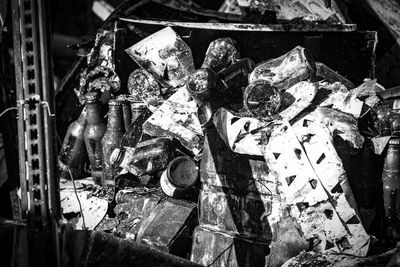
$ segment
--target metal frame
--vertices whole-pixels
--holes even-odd
[[[54,140],[55,127],[52,70],[50,55],[51,48],[49,35],[50,31],[46,16],[48,15],[46,8],[48,4],[46,0],[12,0],[14,57],[18,113],[18,136],[22,218],[27,222],[30,238],[29,250],[30,262],[41,265],[56,266],[55,261],[59,262],[58,237],[58,221],[60,217],[60,205],[57,180],[55,175],[54,166],[55,153]],[[44,259],[42,255],[36,255],[39,251],[47,253],[51,247],[56,250],[54,254]]]

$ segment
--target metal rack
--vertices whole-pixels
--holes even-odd
[[[50,51],[49,24],[47,20],[47,0],[13,0],[12,5],[14,54],[18,115],[18,133],[21,203],[21,216],[27,223],[29,231],[29,259],[34,265],[57,266],[56,262],[59,257],[58,248],[58,221],[60,217],[60,204],[58,190],[58,185],[54,171],[55,147],[55,127],[52,66],[50,58]],[[44,258],[40,252],[48,252],[51,247],[56,250],[54,254]]]

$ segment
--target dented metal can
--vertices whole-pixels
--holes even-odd
[[[281,91],[287,89],[301,81],[305,80],[309,78],[313,79],[315,77],[316,67],[314,60],[308,50],[300,46],[298,46],[285,54],[277,58],[269,60],[256,66],[255,68],[249,77],[249,84],[258,80],[264,80],[268,82],[279,90]]]
[[[195,162],[189,157],[185,156],[180,156],[175,158],[169,163],[167,168],[162,175],[160,179],[160,184],[162,189],[165,194],[171,197],[178,198],[183,196],[192,189],[198,180],[199,176],[199,169]]]
[[[202,64],[201,68],[207,68],[213,70],[214,72],[218,72],[232,64],[237,61],[240,57],[240,53],[237,47],[238,47],[236,41],[230,38],[220,38],[211,42],[207,50],[205,58]]]

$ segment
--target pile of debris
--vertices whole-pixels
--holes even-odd
[[[201,67],[196,70],[191,49],[172,28],[166,27],[125,49],[139,67],[131,73],[126,86],[130,94],[120,94],[121,81],[115,72],[111,46],[105,38],[97,38],[98,55],[92,51],[87,60],[93,70],[82,73],[78,96],[85,105],[79,118],[69,126],[58,160],[62,187],[61,196],[63,212],[77,228],[112,232],[122,238],[131,239],[208,266],[277,266],[306,249],[321,255],[337,254],[366,257],[372,240],[365,230],[371,223],[371,212],[377,205],[364,197],[366,193],[378,190],[379,184],[377,180],[351,181],[346,173],[351,173],[352,157],[372,142],[370,153],[381,154],[388,143],[390,153],[398,153],[399,139],[389,137],[399,130],[400,116],[393,110],[398,107],[397,102],[382,101],[381,93],[385,90],[374,80],[367,80],[358,87],[322,63],[316,62],[305,48],[298,46],[277,58],[255,63],[251,58],[242,58],[237,42],[229,37],[219,38],[210,43]],[[393,192],[398,186],[384,172],[384,201],[388,217],[393,219]],[[82,180],[85,175],[85,157],[89,158],[91,178]],[[107,124],[104,120],[104,104],[108,104]]]

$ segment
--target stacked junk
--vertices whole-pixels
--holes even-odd
[[[367,79],[357,87],[350,81],[320,62],[315,62],[310,52],[302,46],[294,47],[279,57],[257,62],[250,58],[243,58],[236,39],[224,36],[211,42],[205,55],[200,68],[196,69],[191,48],[171,27],[166,27],[126,47],[125,51],[139,67],[131,72],[126,82],[117,76],[112,58],[112,47],[104,36],[97,36],[98,55],[89,54],[88,63],[98,63],[91,71],[81,72],[80,89],[76,91],[83,108],[81,114],[68,128],[58,158],[63,214],[76,228],[110,232],[119,237],[150,246],[205,266],[290,266],[328,262],[346,262],[350,265],[379,259],[366,256],[371,246],[379,241],[365,230],[385,227],[391,230],[393,238],[397,234],[399,201],[398,191],[400,140],[396,135],[400,128],[400,116],[396,111],[400,106],[397,100],[389,100],[390,90],[386,90],[375,81]],[[377,157],[384,156],[383,173],[376,173],[379,169]],[[385,213],[379,211],[381,194]],[[119,89],[124,86],[128,89],[123,95]],[[84,178],[89,170],[90,178]]]

